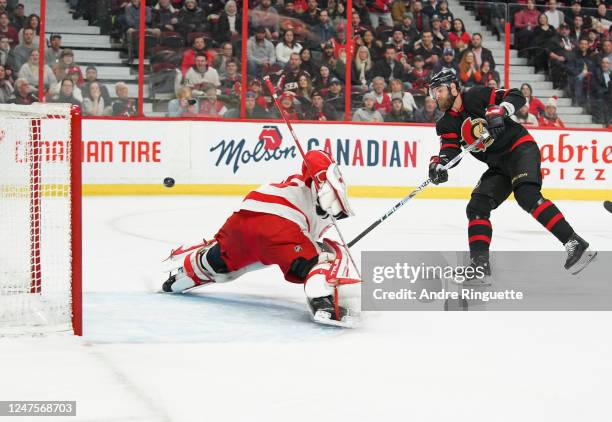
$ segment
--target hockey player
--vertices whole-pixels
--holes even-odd
[[[561,212],[551,201],[544,198],[541,193],[542,179],[540,167],[541,160],[540,151],[534,139],[524,127],[509,118],[527,102],[518,89],[503,90],[477,86],[462,94],[454,72],[444,69],[432,77],[430,84],[430,94],[445,113],[436,123],[436,130],[441,140],[439,155],[430,158],[429,175],[435,185],[448,181],[448,173],[442,167],[460,153],[462,144],[471,144],[483,136],[484,142],[472,155],[489,166],[472,192],[467,208],[469,246],[472,265],[485,267],[486,274],[490,275],[489,250],[492,234],[492,225],[489,219],[491,211],[495,209],[513,192],[519,206],[529,213],[564,245],[567,251],[565,268],[575,274],[582,270],[597,254],[588,249],[589,244],[576,234]]]
[[[193,287],[211,283],[224,283],[235,279],[244,273],[269,265],[278,265],[287,281],[303,284],[310,311],[315,322],[336,325],[350,326],[354,321],[350,310],[339,305],[337,285],[360,282],[349,277],[348,256],[344,247],[329,239],[323,239],[322,243],[317,243],[331,224],[330,214],[339,219],[354,215],[348,200],[346,186],[337,165],[327,153],[314,149],[306,154],[301,174],[292,175],[283,182],[264,185],[251,192],[245,197],[239,210],[233,213],[219,230],[212,241],[187,248],[180,247],[172,252],[170,258],[181,267],[172,271],[169,278],[162,286],[164,292],[182,292]]]

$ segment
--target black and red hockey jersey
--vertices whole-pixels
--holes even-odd
[[[490,105],[499,105],[505,102],[511,104],[517,111],[527,102],[518,88],[506,90],[502,89],[495,90],[489,87],[477,86],[462,94],[462,105],[459,111],[447,110],[443,116],[436,124],[436,130],[440,138],[440,156],[445,156],[450,160],[461,152],[461,139],[477,138],[483,125],[486,126],[485,112]],[[479,161],[487,162],[498,161],[503,154],[512,150],[522,143],[527,142],[534,142],[533,138],[522,125],[512,120],[509,113],[504,119],[505,127],[504,134],[487,147],[486,151],[472,153]]]

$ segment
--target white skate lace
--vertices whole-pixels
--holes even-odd
[[[570,255],[573,254],[578,244],[578,241],[574,240],[570,240],[565,244],[566,250]]]

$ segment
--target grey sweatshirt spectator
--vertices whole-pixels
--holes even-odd
[[[366,93],[363,98],[364,103],[364,107],[358,109],[353,115],[353,121],[358,122],[383,122],[383,118],[379,111],[375,110],[374,106],[376,101],[375,95],[372,93]]]

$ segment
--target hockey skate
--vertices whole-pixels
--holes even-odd
[[[472,253],[471,256],[469,267],[473,268],[475,273],[474,275],[465,279],[461,284],[463,286],[475,287],[484,286],[490,286],[492,283],[491,271],[489,259],[489,252],[486,251]]]
[[[597,252],[589,249],[589,243],[587,242],[575,233],[574,233],[564,245],[567,252],[567,258],[564,267],[574,275],[578,274],[581,271],[592,261],[596,258]]]
[[[311,312],[311,316],[314,322],[319,324],[337,326],[347,328],[354,328],[360,322],[359,314],[344,307],[335,305],[333,295],[325,296],[324,297],[312,298],[307,301]]]

